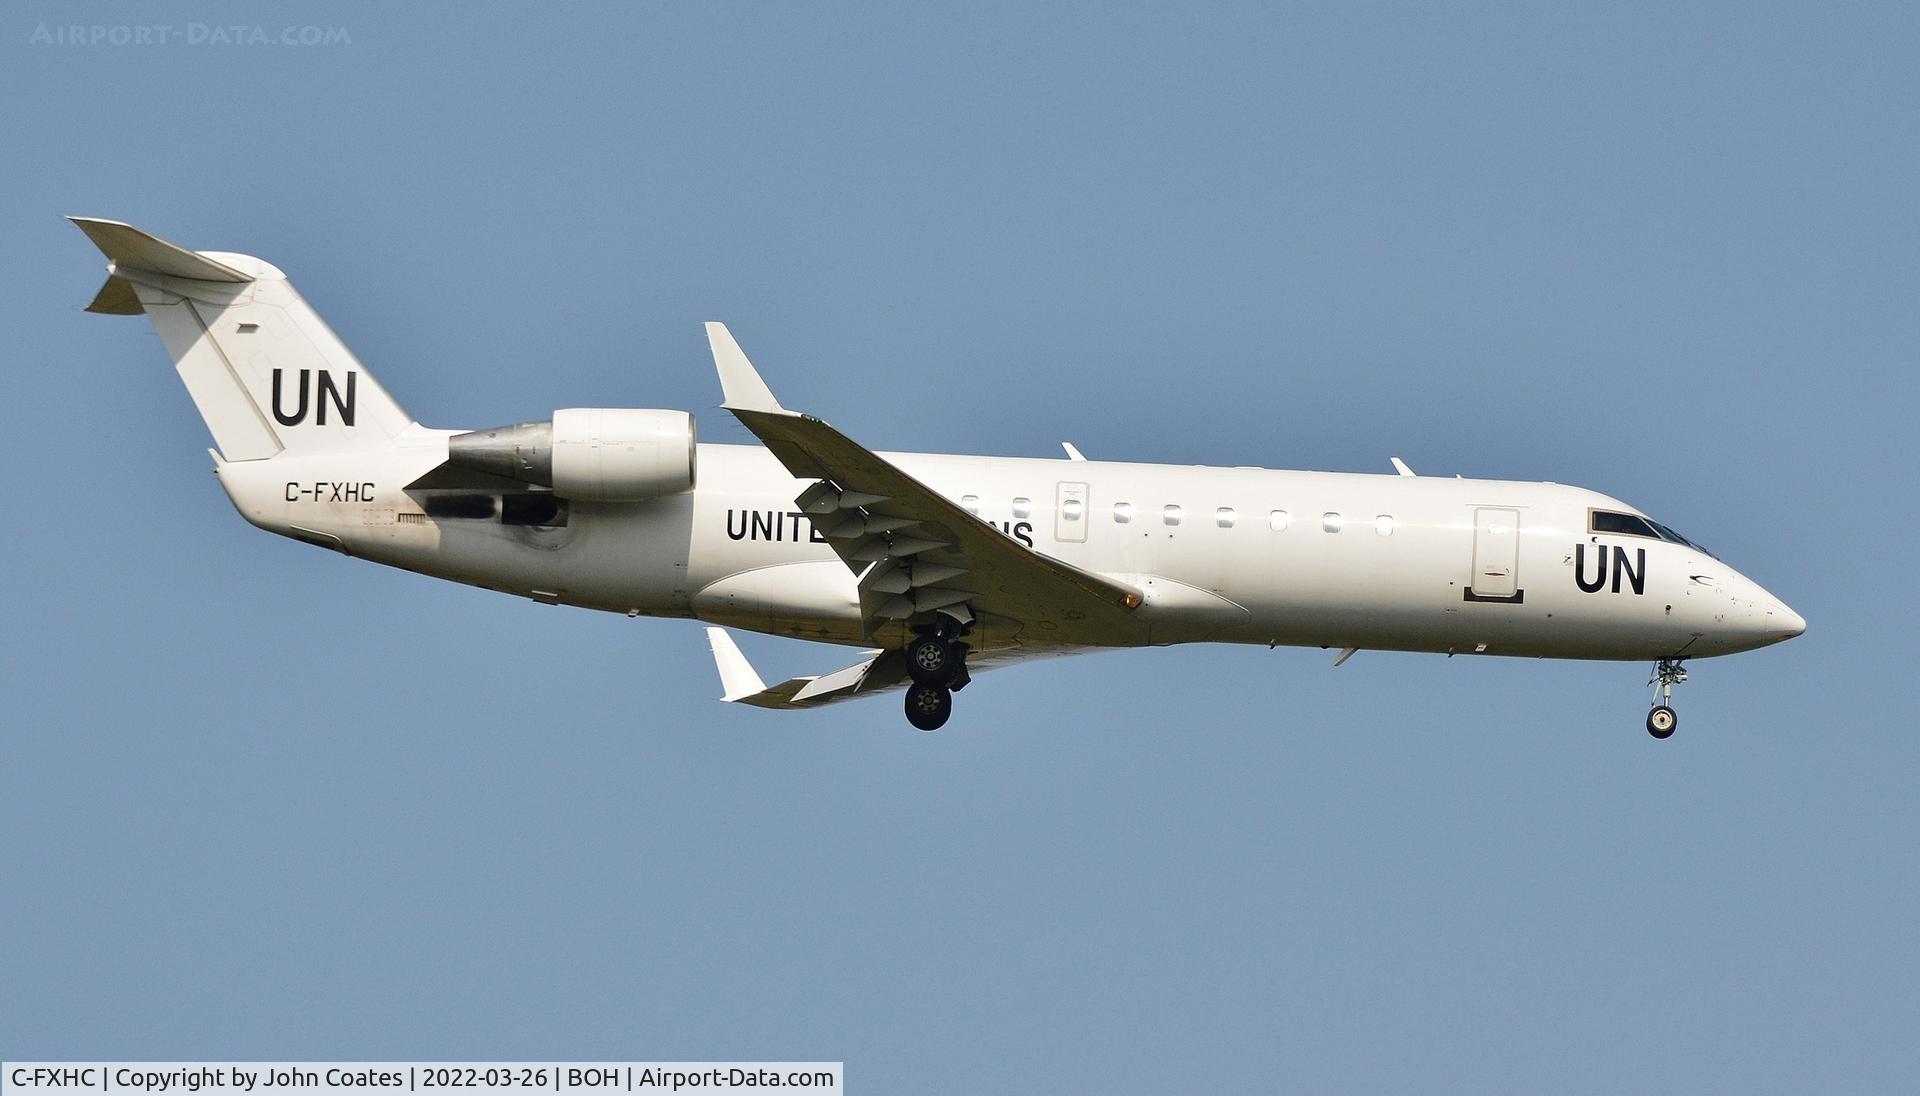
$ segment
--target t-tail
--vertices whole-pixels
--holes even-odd
[[[413,422],[273,265],[248,255],[192,251],[117,221],[72,217],[74,222],[110,260],[108,277],[87,311],[131,316],[144,312],[154,325],[214,439],[222,462],[248,462],[286,456],[395,448]]]

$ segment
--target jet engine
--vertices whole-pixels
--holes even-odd
[[[558,496],[581,501],[641,501],[691,490],[696,472],[696,431],[692,414],[676,410],[578,408],[557,410],[551,419],[464,433],[449,438],[449,464],[548,487]]]

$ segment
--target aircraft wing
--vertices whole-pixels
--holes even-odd
[[[866,650],[861,661],[826,675],[798,677],[770,686],[761,679],[725,628],[707,627],[707,634],[723,687],[722,701],[772,709],[801,709],[899,691],[909,683],[903,652],[897,651]],[[1033,656],[1015,648],[986,652],[969,658],[968,674],[1014,663]]]
[[[904,656],[897,652],[869,651],[861,662],[824,676],[795,678],[770,687],[765,684],[724,628],[710,627],[706,630],[724,690],[722,700],[729,703],[743,703],[766,708],[800,708],[880,692],[903,685],[907,679]]]
[[[1070,644],[1079,633],[1097,633],[1106,645],[1145,641],[1146,624],[1135,612],[1144,600],[1138,591],[1025,547],[819,419],[781,407],[723,324],[709,323],[706,330],[725,394],[724,405],[798,478],[816,480],[795,501],[837,554],[857,574],[865,632],[871,636],[881,625],[944,613],[965,624],[979,616],[999,619],[1002,627],[982,629],[988,635],[1009,636],[1037,623],[1046,626],[1051,641]]]

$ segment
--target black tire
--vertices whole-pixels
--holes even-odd
[[[921,636],[909,643],[905,652],[909,677],[916,683],[946,686],[954,679],[959,666],[959,653],[952,643],[938,636]]]
[[[910,686],[906,692],[905,707],[907,718],[912,725],[923,732],[937,730],[947,722],[952,710],[952,699],[950,690],[942,685],[919,683]]]
[[[1658,705],[1651,709],[1647,718],[1646,727],[1648,733],[1657,739],[1663,740],[1672,736],[1677,727],[1677,714],[1670,706]]]

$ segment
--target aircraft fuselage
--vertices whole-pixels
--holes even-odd
[[[1619,501],[1581,488],[1551,483],[973,456],[894,453],[885,458],[1024,545],[1142,591],[1151,645],[1201,641],[1610,660],[1704,657],[1752,649],[1796,635],[1805,625],[1790,609],[1728,565],[1686,543],[1592,531],[1593,511],[1638,513]],[[805,487],[759,446],[701,444],[694,490],[642,503],[570,503],[562,525],[503,523],[497,501],[473,490],[402,491],[418,470],[443,460],[446,431],[422,431],[416,453],[337,453],[221,466],[221,480],[242,514],[261,528],[333,546],[351,555],[547,602],[641,615],[695,618],[731,627],[838,643],[895,645],[907,634],[863,634],[854,574],[793,502]],[[995,635],[988,620],[984,644],[1037,649],[1107,646],[1109,641],[1060,620]]]

